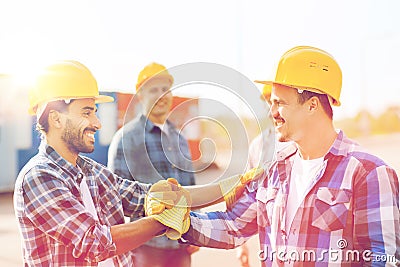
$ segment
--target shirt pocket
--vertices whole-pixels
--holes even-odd
[[[322,187],[318,189],[316,194],[314,207],[313,211],[312,222],[312,226],[316,227],[325,231],[333,231],[341,229],[345,227],[349,209],[352,191],[347,189],[341,189]]]
[[[108,220],[113,217],[122,210],[121,203],[117,197],[114,197],[108,194],[106,194],[101,197],[100,202],[100,207],[97,207],[97,210],[100,222],[104,224],[108,225],[113,224]]]
[[[256,195],[257,203],[258,207],[257,218],[257,222],[259,227],[267,227],[271,225],[274,210],[275,202],[279,189],[280,188],[266,188],[260,187],[257,192]]]

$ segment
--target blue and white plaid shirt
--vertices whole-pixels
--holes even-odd
[[[154,183],[160,180],[172,177],[178,180],[181,185],[195,185],[195,179],[192,166],[191,156],[188,144],[185,138],[181,135],[173,124],[167,120],[165,129],[163,131],[144,116],[142,115],[129,122],[116,132],[110,145],[108,155],[108,167],[118,175],[125,178],[138,181],[145,183]],[[154,238],[147,243],[147,245],[160,248],[178,248],[182,246],[177,241],[173,241],[164,236]]]
[[[16,182],[14,194],[14,208],[23,241],[23,258],[26,266],[97,266],[97,262],[116,254],[116,247],[112,240],[110,230],[110,226],[124,223],[124,216],[144,216],[143,202],[150,185],[134,182],[117,176],[100,164],[88,158],[79,156],[77,163],[78,167],[72,165],[63,158],[51,147],[42,141],[38,154],[31,159],[20,172]],[[83,177],[85,177],[98,215],[98,221],[85,209],[79,187]],[[121,255],[113,257],[114,266],[132,266],[131,251]]]

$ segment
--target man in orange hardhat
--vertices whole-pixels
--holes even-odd
[[[134,214],[144,217],[145,209],[143,204],[147,194],[151,189],[151,185],[123,179],[92,159],[79,155],[81,152],[88,153],[94,151],[95,134],[102,126],[96,115],[96,104],[113,101],[112,97],[99,94],[96,80],[88,69],[82,64],[76,61],[61,61],[45,68],[38,78],[36,84],[29,92],[30,114],[36,115],[38,128],[42,135],[42,141],[37,154],[21,170],[16,181],[14,193],[14,208],[22,238],[24,266],[132,266],[131,250],[141,245],[155,236],[165,233],[183,232],[184,226],[182,222],[187,220],[186,215],[191,202],[190,196],[184,188],[168,183],[163,183],[163,190],[169,194],[158,193],[158,198],[169,204],[183,203],[187,206],[165,209],[161,214],[157,214],[124,224],[124,215],[129,216]],[[208,205],[224,197],[219,184],[187,189],[193,194],[193,206]],[[241,192],[234,189],[229,194]]]
[[[346,266],[379,266],[400,264],[399,180],[394,170],[379,158],[367,152],[357,144],[345,136],[343,132],[334,128],[332,106],[340,106],[340,98],[342,75],[339,65],[330,54],[318,48],[306,46],[298,46],[286,52],[279,61],[275,79],[266,81],[256,81],[272,86],[271,99],[271,112],[278,141],[292,141],[290,145],[277,152],[277,156],[268,169],[267,174],[259,183],[258,188],[247,188],[242,196],[227,213],[213,212],[205,214],[191,213],[191,228],[182,237],[194,245],[228,249],[239,245],[258,232],[261,247],[258,256],[263,266],[329,266],[333,265]]]
[[[153,62],[144,67],[138,75],[136,86],[136,95],[142,107],[142,113],[138,117],[124,125],[114,136],[109,148],[108,161],[108,167],[120,176],[145,183],[155,183],[161,180],[165,180],[170,177],[175,177],[180,184],[186,186],[195,184],[195,180],[188,142],[172,122],[168,120],[173,98],[171,90],[174,78],[163,65]],[[164,266],[187,267],[191,266],[191,254],[199,248],[185,244],[181,244],[176,240],[171,240],[164,235],[153,239],[133,251],[135,266]],[[137,220],[139,216],[135,215],[131,220]]]

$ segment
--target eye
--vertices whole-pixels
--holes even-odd
[[[149,92],[154,94],[155,92],[156,94],[158,89],[155,87],[151,87],[153,88],[150,88]]]
[[[271,105],[274,105],[279,106],[280,105],[280,101],[279,101],[275,99],[271,102]]]
[[[84,111],[83,114],[84,117],[89,117],[91,115],[91,111]]]

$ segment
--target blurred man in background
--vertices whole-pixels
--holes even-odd
[[[168,120],[173,98],[171,89],[174,79],[163,65],[156,63],[151,63],[143,68],[138,77],[136,87],[136,94],[142,107],[142,114],[122,127],[114,136],[109,148],[108,161],[108,167],[120,176],[145,183],[152,183],[172,177],[176,178],[180,184],[186,186],[195,184],[195,180],[188,142],[176,127]],[[155,238],[133,251],[135,266],[165,267],[163,266],[186,267],[191,266],[191,254],[199,248],[185,244],[181,244],[174,240],[170,240],[165,236]],[[132,222],[138,217],[131,217]]]

